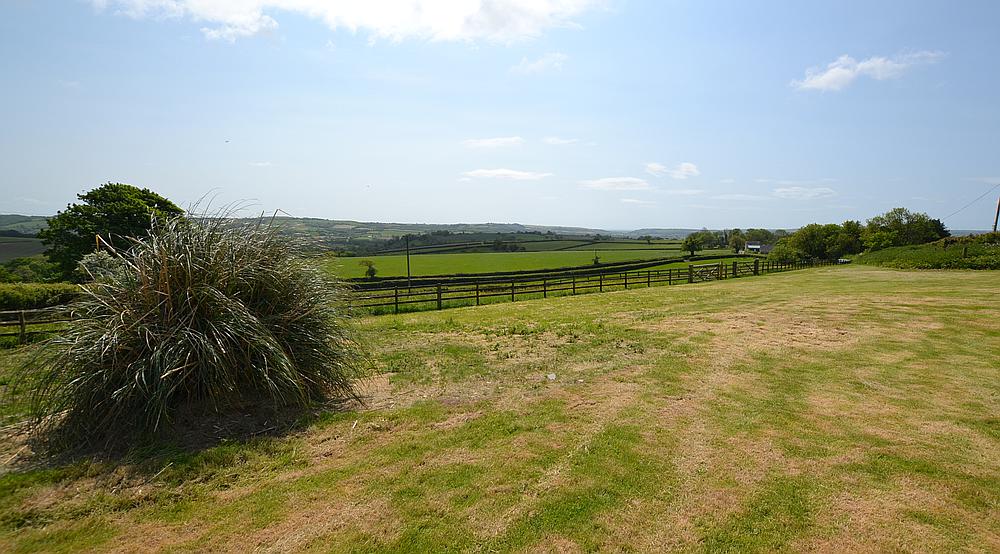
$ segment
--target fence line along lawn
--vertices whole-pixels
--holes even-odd
[[[303,551],[729,551],[1000,551],[1000,313],[1000,272],[912,272],[849,266],[810,269],[745,279],[361,319],[378,375],[365,384],[366,407],[320,417],[291,436],[231,442],[196,454],[161,453],[137,465],[84,462],[44,469],[9,467],[0,480],[0,551],[156,550]],[[3,441],[1,461],[15,454],[17,442]]]
[[[522,252],[500,253],[495,252],[481,253],[423,254],[410,256],[411,273],[415,276],[480,273],[548,269],[589,265],[594,259],[594,250],[568,251]],[[325,269],[342,278],[364,277],[366,268],[360,262],[367,260],[374,263],[380,277],[406,276],[406,255],[388,255],[363,257],[327,257],[323,262]],[[670,257],[680,258],[685,254],[675,248],[659,250],[604,250],[597,253],[602,263],[607,263]],[[701,251],[698,255],[724,254],[732,252],[728,250],[711,251]]]

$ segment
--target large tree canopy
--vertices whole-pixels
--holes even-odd
[[[78,196],[80,203],[68,205],[66,210],[49,219],[47,228],[40,232],[39,236],[48,248],[46,255],[50,261],[57,265],[65,278],[72,279],[78,264],[85,255],[95,250],[97,237],[117,248],[128,249],[129,243],[126,237],[146,237],[149,231],[153,217],[167,218],[182,215],[183,210],[167,199],[149,190],[122,183],[108,183]]]

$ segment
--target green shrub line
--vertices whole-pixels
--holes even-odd
[[[80,288],[76,285],[65,283],[0,283],[0,311],[29,310],[47,308],[64,304],[76,298],[80,293]]]
[[[860,254],[853,259],[858,263],[875,266],[900,269],[958,269],[983,270],[1000,269],[1000,233],[985,233],[985,234],[960,237],[950,237],[922,245],[892,247]]]

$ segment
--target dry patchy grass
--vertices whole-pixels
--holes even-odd
[[[42,550],[409,551],[429,550],[546,552],[699,550],[714,551],[996,551],[1000,546],[1000,303],[1000,273],[908,272],[862,268],[828,268],[740,280],[366,319],[362,323],[381,374],[362,385],[365,405],[321,416],[288,436],[227,444],[199,452],[155,452],[134,463],[85,462],[34,471],[15,458],[0,479],[0,549],[15,551]]]

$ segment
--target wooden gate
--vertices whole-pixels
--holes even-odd
[[[689,283],[718,280],[722,279],[723,266],[721,262],[714,264],[689,265]]]

